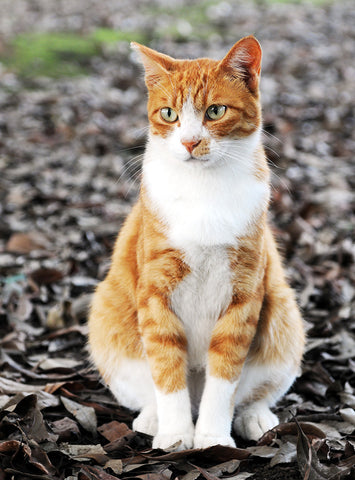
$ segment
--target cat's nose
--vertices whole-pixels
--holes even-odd
[[[191,154],[195,147],[196,148],[198,146],[201,141],[202,140],[181,140],[182,145],[184,145],[188,152]]]

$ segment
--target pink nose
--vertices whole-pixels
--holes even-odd
[[[182,145],[184,145],[188,152],[191,154],[194,148],[198,146],[201,141],[202,140],[181,140]]]

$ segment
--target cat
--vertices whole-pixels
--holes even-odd
[[[89,342],[92,359],[120,405],[140,412],[133,422],[133,429],[153,436],[153,447],[174,450],[209,447],[214,445],[235,446],[231,431],[249,440],[257,440],[279,422],[270,408],[289,388],[299,373],[304,346],[304,329],[293,291],[288,285],[274,239],[266,218],[270,194],[269,170],[261,141],[261,112],[259,86],[262,48],[252,35],[236,43],[221,61],[204,58],[193,60],[177,60],[136,43],[132,45],[144,66],[148,97],[149,135],[143,163],[140,195],[117,238],[109,272],[94,294],[89,320]]]

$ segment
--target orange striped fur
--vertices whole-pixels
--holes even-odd
[[[205,447],[218,443],[234,446],[230,433],[235,408],[234,428],[244,437],[256,439],[278,421],[269,408],[291,385],[299,369],[304,345],[303,325],[292,291],[287,284],[274,239],[266,219],[269,194],[269,171],[260,139],[261,111],[258,86],[260,71],[261,49],[254,37],[246,37],[237,43],[222,60],[176,60],[140,45],[134,45],[144,65],[149,96],[148,105],[150,132],[143,168],[142,186],[139,198],[121,230],[115,246],[110,271],[95,293],[89,320],[89,341],[93,360],[120,403],[127,407],[141,411],[134,424],[135,429],[154,435],[153,447],[168,448],[177,441],[173,448]],[[195,414],[198,418],[195,427],[192,420]],[[223,115],[219,118],[212,118],[221,111]]]

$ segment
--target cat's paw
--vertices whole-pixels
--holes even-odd
[[[173,434],[172,435],[166,434],[159,434],[154,437],[153,442],[153,448],[157,448],[170,451],[179,451],[189,449],[193,447],[193,434]]]
[[[236,447],[235,441],[233,439],[230,435],[224,436],[214,436],[210,435],[196,434],[194,438],[194,448],[206,448],[217,445],[227,446],[232,447]]]
[[[253,440],[258,441],[264,433],[276,426],[279,422],[277,416],[265,405],[256,405],[254,404],[241,411],[239,415],[235,418],[233,427],[235,432],[242,437],[248,440]]]
[[[136,418],[133,422],[132,427],[134,431],[141,432],[153,436],[157,434],[158,428],[158,421],[157,414],[155,406],[146,406]]]

